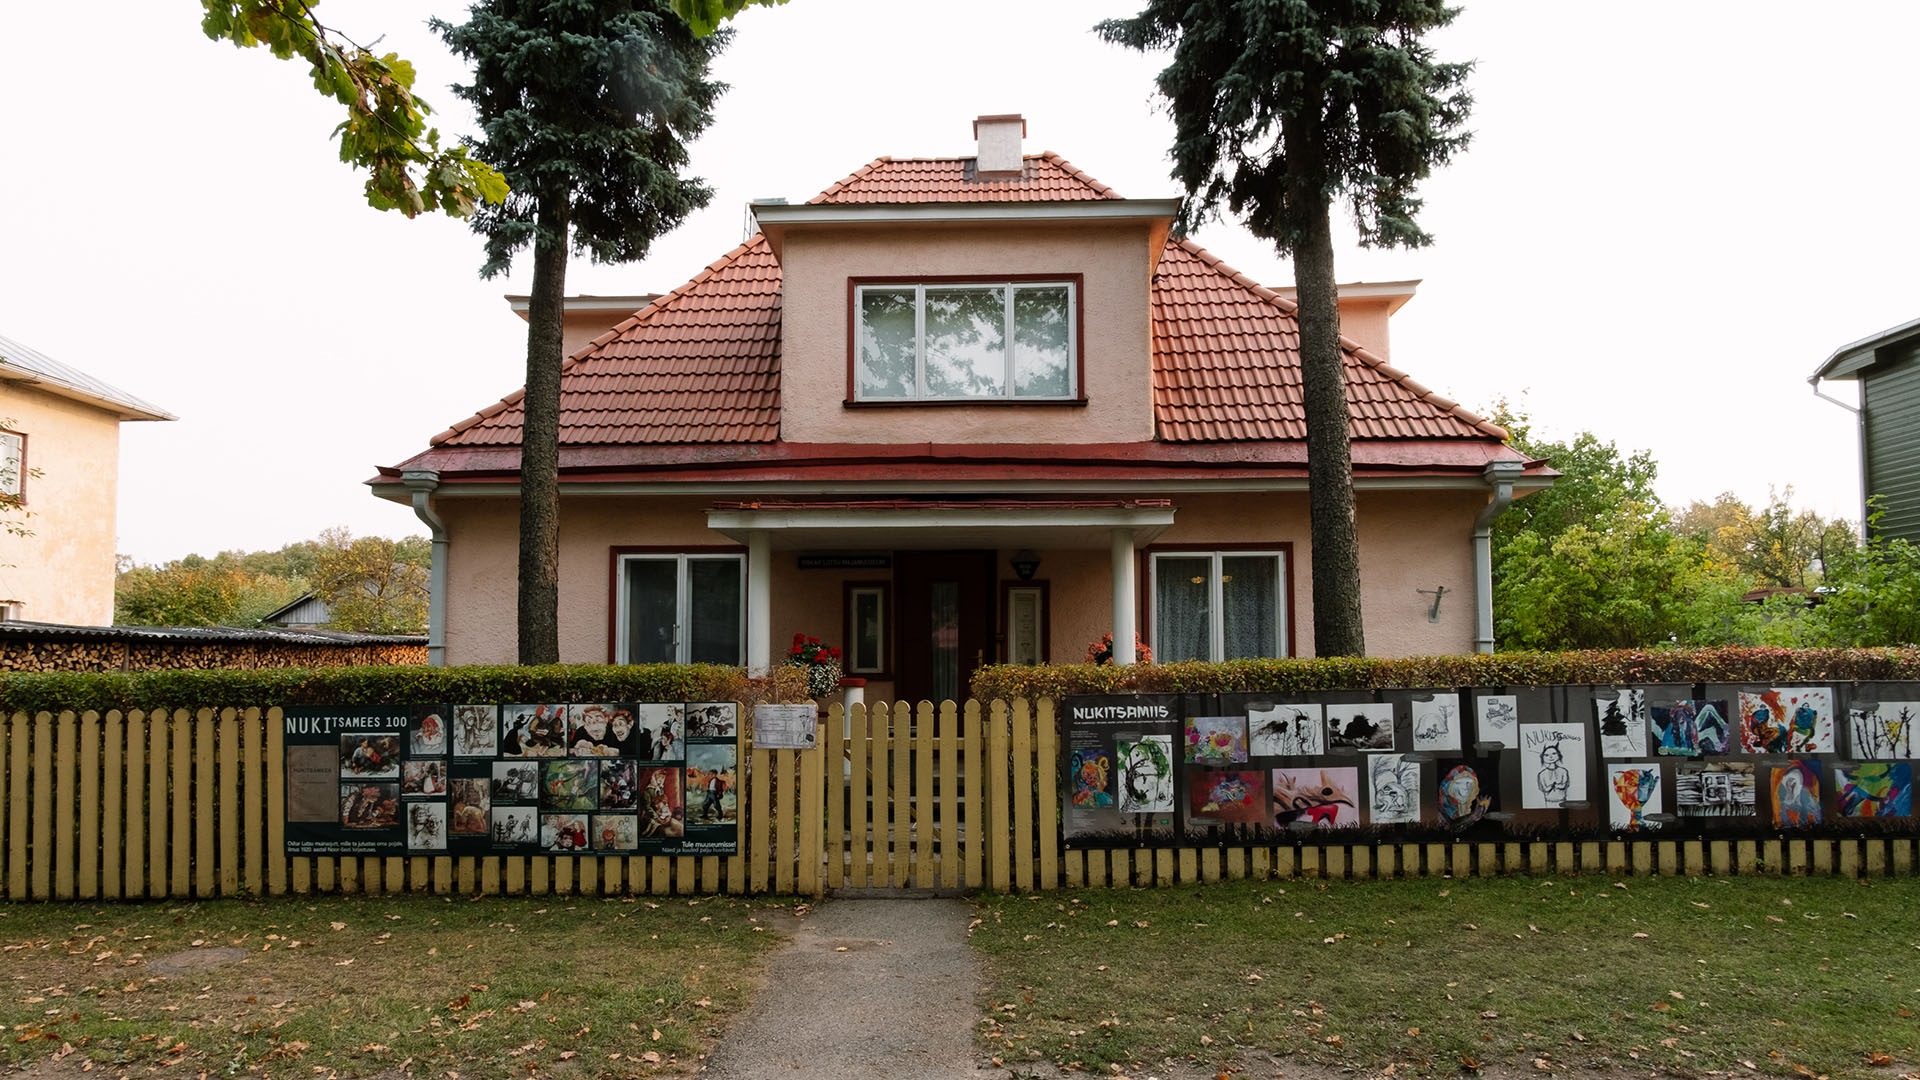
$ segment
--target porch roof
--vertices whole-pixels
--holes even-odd
[[[752,533],[765,531],[774,550],[825,548],[870,550],[1026,547],[1057,549],[1109,549],[1115,529],[1130,530],[1136,546],[1148,544],[1173,524],[1174,508],[1168,499],[1002,499],[959,501],[894,499],[805,502],[790,501],[718,502],[707,513],[708,527],[744,544]]]

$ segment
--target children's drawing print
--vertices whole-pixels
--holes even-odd
[[[1650,728],[1656,755],[1695,757],[1707,754],[1724,754],[1728,751],[1729,727],[1726,719],[1727,707],[1726,701],[1685,699],[1655,700],[1649,707]]]
[[[1302,821],[1318,827],[1350,827],[1359,825],[1358,800],[1358,770],[1353,767],[1328,768],[1281,768],[1272,770],[1274,822],[1283,829]]]
[[[1120,792],[1118,810],[1123,813],[1168,813],[1174,810],[1174,786],[1171,735],[1147,735],[1134,740],[1120,739],[1115,746],[1120,764],[1119,786]]]
[[[1521,736],[1521,758],[1522,806],[1526,809],[1560,809],[1570,802],[1579,803],[1587,800],[1587,765],[1586,726],[1582,724],[1522,724],[1519,729]]]
[[[1251,757],[1280,757],[1316,755],[1324,753],[1326,731],[1321,704],[1281,704],[1266,710],[1249,710]]]
[[[1265,820],[1265,801],[1261,773],[1257,771],[1229,771],[1195,768],[1188,773],[1189,821],[1225,824],[1255,824]]]
[[[1070,757],[1072,793],[1070,802],[1074,807],[1092,809],[1113,807],[1114,799],[1109,787],[1112,760],[1104,753],[1075,751]]]
[[[1423,700],[1417,699],[1411,703],[1413,750],[1418,751],[1460,751],[1462,747],[1462,721],[1459,696],[1447,693]]]
[[[1772,822],[1778,828],[1797,828],[1818,825],[1822,821],[1819,765],[1817,761],[1793,760],[1783,767],[1771,767],[1770,787],[1773,807]]]
[[[1235,716],[1217,716],[1213,717],[1188,717],[1186,723],[1184,760],[1188,763],[1214,764],[1245,763],[1248,759],[1247,730],[1248,718]]]
[[[1619,831],[1641,831],[1659,828],[1659,823],[1646,820],[1646,815],[1662,813],[1661,766],[1657,763],[1609,763],[1608,768],[1609,792],[1609,817],[1612,828]]]
[[[1514,748],[1519,745],[1517,736],[1518,714],[1518,697],[1514,695],[1480,695],[1475,698],[1475,706],[1478,719],[1477,741],[1497,744],[1505,748]]]
[[[1420,768],[1417,762],[1401,754],[1381,754],[1369,758],[1366,764],[1368,776],[1368,822],[1376,825],[1417,823],[1420,819]]]
[[[1601,755],[1607,758],[1642,756],[1646,753],[1646,734],[1648,726],[1645,691],[1636,689],[1600,692],[1594,696],[1593,707],[1598,730]]]
[[[1773,688],[1760,693],[1742,692],[1738,695],[1741,750],[1746,753],[1765,754],[1817,754],[1834,752],[1832,691],[1824,687],[1806,688]]]
[[[1327,749],[1334,751],[1392,751],[1396,745],[1392,703],[1357,703],[1327,705]]]
[[[1835,766],[1836,803],[1840,817],[1906,817],[1912,815],[1912,766],[1908,761],[1894,762],[1874,762]]]
[[[1756,786],[1754,765],[1749,762],[1714,762],[1702,764],[1682,764],[1676,776],[1675,793],[1676,810],[1682,817],[1730,817],[1753,816],[1756,811]]]
[[[1920,718],[1920,702],[1895,702],[1855,702],[1848,709],[1851,752],[1855,757],[1873,760],[1912,759],[1916,757],[1916,742],[1915,721]]]
[[[1480,821],[1492,807],[1498,788],[1495,759],[1471,761],[1442,762],[1439,767],[1438,810],[1442,825],[1456,832],[1462,831]]]
[[[455,708],[452,732],[452,754],[457,757],[492,757],[498,754],[496,720],[499,708],[492,705],[462,705]]]

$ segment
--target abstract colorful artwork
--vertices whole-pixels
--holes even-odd
[[[1279,704],[1267,710],[1249,710],[1250,750],[1253,757],[1278,757],[1315,755],[1325,753],[1326,733],[1322,706],[1318,704]]]
[[[1836,803],[1839,815],[1843,817],[1906,817],[1912,815],[1912,764],[1902,762],[1877,762],[1834,766]]]
[[[1441,823],[1458,833],[1480,821],[1493,806],[1499,787],[1494,759],[1468,761],[1440,762],[1437,805]]]
[[[1123,813],[1168,813],[1174,810],[1174,785],[1171,735],[1147,735],[1134,740],[1120,740],[1115,747],[1120,765],[1118,810]]]
[[[1587,730],[1585,724],[1521,724],[1521,728],[1522,806],[1526,809],[1561,809],[1568,803],[1581,803],[1587,801]]]
[[[1758,754],[1834,753],[1834,716],[1832,691],[1824,687],[1802,688],[1775,688],[1760,692],[1742,692],[1738,695],[1740,747],[1743,752]]]
[[[1749,762],[1715,762],[1703,764],[1682,764],[1676,776],[1675,793],[1676,810],[1681,816],[1700,817],[1728,817],[1751,816],[1756,812],[1756,786],[1754,765]]]
[[[1482,695],[1475,699],[1478,722],[1477,740],[1481,742],[1494,743],[1506,748],[1517,748],[1518,695]]]
[[[1114,806],[1114,799],[1109,787],[1111,762],[1106,754],[1076,751],[1070,756],[1071,778],[1071,802],[1073,806],[1083,808],[1102,808]]]
[[[1606,758],[1633,757],[1646,754],[1647,711],[1645,690],[1636,689],[1600,692],[1593,698],[1593,708],[1598,730],[1601,755]]]
[[[1660,823],[1647,820],[1646,815],[1662,813],[1661,766],[1657,763],[1609,763],[1608,768],[1609,794],[1609,818],[1612,828],[1621,831],[1640,831],[1658,828]]]
[[[1188,763],[1214,764],[1243,763],[1248,760],[1247,730],[1248,718],[1236,716],[1212,716],[1208,717],[1189,717],[1186,722],[1184,760]]]
[[[1418,751],[1459,751],[1462,747],[1462,721],[1459,697],[1452,694],[1437,694],[1428,699],[1415,699],[1411,704],[1413,750]]]
[[[1265,800],[1262,774],[1257,771],[1234,771],[1193,769],[1188,773],[1189,821],[1225,824],[1252,824],[1265,821]]]
[[[1676,699],[1652,702],[1649,708],[1650,728],[1656,754],[1691,757],[1727,753],[1730,734],[1726,701]]]
[[[1358,703],[1327,705],[1327,746],[1328,750],[1392,751],[1395,747],[1393,708],[1390,703]]]
[[[1273,769],[1271,775],[1275,825],[1285,828],[1300,822],[1320,827],[1350,827],[1359,825],[1358,796],[1358,769],[1351,767],[1281,769]]]
[[[1366,764],[1368,779],[1368,821],[1375,825],[1417,823],[1420,819],[1420,767],[1418,762],[1403,754],[1382,754],[1371,757]]]
[[[1798,828],[1821,824],[1822,817],[1819,762],[1793,759],[1786,766],[1771,768],[1772,821],[1776,828]]]
[[[1920,702],[1892,702],[1857,702],[1850,705],[1848,712],[1852,754],[1856,757],[1875,760],[1914,759],[1916,755],[1915,721],[1920,719]]]

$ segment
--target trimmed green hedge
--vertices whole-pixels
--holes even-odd
[[[156,671],[120,673],[25,673],[0,676],[0,713],[235,707],[316,704],[341,705],[631,701],[805,701],[804,674],[799,668],[777,668],[770,678],[750,679],[736,668],[713,665],[555,665],[434,667],[408,666]]]
[[[979,669],[971,683],[972,696],[984,700],[1115,693],[1230,692],[1274,693],[1395,688],[1635,683],[1800,683],[1920,680],[1920,646],[1864,649],[1793,649],[1750,647],[1510,653],[1402,658],[1350,658],[1239,660],[1221,663],[1187,662],[1120,667],[1087,665],[1035,666],[996,665]]]

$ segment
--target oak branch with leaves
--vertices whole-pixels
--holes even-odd
[[[411,91],[416,77],[412,64],[393,53],[379,55],[321,24],[312,13],[318,0],[203,0],[203,30],[211,40],[228,40],[241,49],[265,45],[279,59],[299,58],[309,65],[316,90],[346,106],[347,118],[336,128],[341,160],[368,172],[365,188],[368,204],[379,210],[398,210],[410,218],[427,211],[442,211],[457,218],[470,218],[479,202],[498,204],[508,195],[508,184],[499,172],[461,147],[440,148],[438,131],[425,124],[431,108]]]

